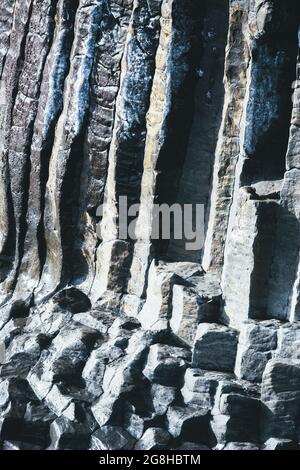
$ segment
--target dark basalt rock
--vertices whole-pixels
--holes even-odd
[[[59,292],[53,297],[53,301],[63,309],[69,310],[70,312],[74,314],[78,313],[85,312],[91,309],[91,303],[89,298],[82,292],[74,287],[70,287]]]
[[[180,451],[225,450],[300,450],[300,269],[299,264],[300,188],[300,11],[299,0],[125,0],[1,0],[0,11],[0,450],[176,450]],[[168,241],[161,229],[157,240],[152,237],[156,203],[162,204],[203,205],[201,226],[184,212],[184,232],[178,240],[173,226]],[[121,196],[130,204],[139,204],[138,212],[123,220]],[[194,245],[191,230],[204,241],[203,246]],[[134,229],[135,237],[124,237],[120,229]]]

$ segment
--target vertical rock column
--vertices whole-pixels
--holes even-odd
[[[49,177],[47,183],[45,198],[44,229],[46,244],[46,258],[40,283],[36,293],[36,298],[40,300],[50,295],[63,283],[70,279],[70,265],[72,246],[74,209],[74,192],[78,184],[74,178],[76,174],[75,168],[80,168],[81,162],[80,157],[73,152],[76,140],[81,133],[89,103],[89,80],[94,57],[95,44],[99,33],[103,4],[103,0],[81,0],[76,14],[74,40],[70,59],[71,67],[65,84],[63,110],[56,127],[55,137],[49,167]]]
[[[287,171],[285,175],[281,196],[282,204],[293,218],[295,227],[294,231],[289,230],[289,226],[285,226],[286,243],[294,248],[294,263],[296,263],[296,269],[293,288],[289,293],[289,300],[286,304],[287,316],[291,322],[300,320],[300,271],[299,254],[300,250],[299,233],[300,209],[300,194],[299,190],[300,178],[300,59],[299,48],[296,75],[296,79],[294,83],[295,91],[293,97],[293,106],[288,149],[287,154],[286,165]],[[288,269],[288,264],[286,264],[286,269]],[[283,272],[286,271],[282,267]],[[298,33],[299,42],[300,37]],[[297,45],[300,47],[300,43]]]
[[[71,0],[59,0],[56,15],[57,20],[52,44],[44,68],[40,92],[40,98],[34,126],[30,156],[30,174],[27,216],[26,215],[27,229],[24,245],[24,251],[14,295],[17,300],[28,301],[33,293],[39,282],[45,254],[45,247],[43,231],[44,198],[49,164],[57,121],[62,110],[64,83],[69,67],[70,53],[73,40],[75,15],[78,3]]]
[[[0,11],[0,68],[0,76],[1,78],[3,68],[5,63],[6,55],[9,48],[11,31],[12,25],[15,0],[5,0],[1,2]]]
[[[101,33],[96,45],[90,80],[90,99],[86,122],[86,127],[78,143],[79,150],[83,155],[83,162],[80,177],[80,185],[78,201],[78,221],[74,234],[73,265],[72,280],[86,292],[90,291],[95,277],[97,248],[100,242],[96,232],[96,225],[99,220],[97,216],[97,210],[102,201],[107,176],[108,156],[113,134],[116,103],[120,82],[121,66],[128,29],[131,17],[133,1],[122,2],[116,0],[104,3],[101,21]]]
[[[283,303],[275,306],[270,290],[273,266],[276,261],[276,252],[280,249],[283,229],[287,222],[292,228],[295,236],[293,221],[288,220],[284,209],[274,199],[279,199],[280,179],[284,175],[285,157],[288,139],[288,126],[291,110],[291,86],[294,78],[297,49],[297,4],[291,1],[284,5],[274,1],[266,2],[252,1],[248,14],[248,29],[246,36],[251,56],[247,77],[247,86],[240,138],[240,152],[235,173],[234,190],[228,223],[222,279],[222,285],[225,302],[225,312],[231,322],[235,323],[247,318],[285,318]],[[283,282],[281,288],[284,295],[290,290],[294,268],[290,265],[290,272],[281,277]],[[242,226],[253,229],[253,240],[245,244]],[[267,229],[265,223],[261,224],[256,217],[258,213],[265,214],[270,225]],[[288,246],[286,257],[292,261],[293,254]],[[237,305],[243,305],[247,312],[241,313]],[[248,281],[243,276],[243,272],[248,272]],[[249,210],[256,205],[259,212]],[[266,230],[272,238],[272,243],[266,235]],[[240,291],[241,282],[243,285],[244,295]],[[249,303],[249,292],[254,301]],[[272,215],[266,216],[271,209]],[[261,261],[264,252],[266,258]],[[249,196],[243,197],[243,193]]]
[[[240,145],[239,138],[247,80],[247,70],[249,59],[249,51],[246,38],[248,13],[247,4],[244,0],[231,0],[230,4],[228,40],[225,61],[225,100],[223,112],[223,118],[216,150],[216,154],[210,203],[210,212],[202,263],[205,270],[221,272],[223,264],[224,247],[226,239],[227,227],[233,194],[236,163],[240,152]]]
[[[197,37],[200,33],[203,16],[202,6],[189,1],[165,0],[162,7],[161,30],[159,45],[156,57],[156,68],[147,119],[147,132],[141,189],[141,201],[139,214],[136,226],[136,236],[128,286],[128,303],[130,309],[134,305],[139,305],[139,298],[145,294],[149,265],[153,255],[151,236],[152,231],[153,203],[175,203],[181,171],[185,156],[188,135],[193,117],[190,112],[197,78],[195,66],[195,55],[199,52],[192,47],[198,44]],[[159,249],[158,243],[154,249]]]
[[[10,128],[6,147],[4,151],[8,162],[9,186],[9,192],[11,200],[10,212],[11,218],[11,226],[14,237],[12,244],[12,255],[14,259],[11,271],[2,286],[2,291],[11,291],[15,284],[22,255],[26,225],[25,220],[27,205],[30,162],[29,150],[31,145],[34,122],[36,115],[40,93],[40,85],[46,58],[52,41],[54,26],[54,17],[56,10],[56,1],[50,0],[45,1],[35,0],[32,5],[30,20],[28,22],[28,30],[22,54],[22,67],[13,96],[14,101],[10,118]]]
[[[222,113],[224,102],[224,84],[223,86],[225,49],[227,42],[229,19],[229,3],[222,0],[208,0],[205,5],[205,11],[202,28],[199,27],[197,36],[199,41],[198,49],[194,56],[197,66],[195,73],[198,79],[195,88],[193,103],[191,107],[192,122],[188,135],[188,141],[186,147],[186,154],[179,186],[176,202],[182,205],[187,204],[193,204],[193,231],[197,230],[195,219],[196,204],[202,204],[206,217],[209,208],[212,174],[214,163],[217,140],[222,118]],[[168,249],[168,256],[175,261],[185,261],[200,262],[203,250],[198,248],[193,250],[186,248],[187,239],[184,237],[178,240],[171,239]],[[204,226],[205,232],[207,220],[200,221]]]
[[[148,109],[155,66],[155,56],[159,38],[160,24],[161,1],[157,0],[149,2],[142,0],[135,0],[128,32],[122,66],[120,86],[117,101],[112,143],[110,147],[108,173],[105,191],[104,208],[103,218],[101,224],[101,233],[102,241],[97,253],[97,272],[92,292],[94,299],[99,298],[105,291],[124,292],[130,264],[132,244],[131,240],[119,240],[119,196],[127,197],[128,205],[138,203],[140,196],[146,133],[146,114]]]
[[[1,104],[0,125],[0,233],[1,273],[1,280],[4,280],[12,265],[14,250],[13,216],[11,212],[10,201],[11,198],[9,184],[8,149],[11,134],[12,114],[16,96],[20,74],[24,58],[24,51],[31,12],[32,4],[32,0],[20,0],[15,3],[14,13],[10,38],[10,44],[2,72],[0,86],[0,100]]]

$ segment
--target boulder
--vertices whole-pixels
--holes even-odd
[[[263,405],[262,430],[262,439],[265,441],[271,437],[281,439],[297,440],[299,429],[300,397],[300,360],[280,359],[271,359],[267,365],[263,374],[262,385],[261,398]]]
[[[135,441],[133,437],[126,431],[120,427],[114,426],[103,426],[92,434],[89,449],[92,450],[102,450],[100,451],[109,450],[129,450],[133,448]]]
[[[279,322],[270,320],[258,322],[252,321],[242,325],[240,333],[235,368],[235,373],[238,378],[256,382],[261,382],[263,373],[267,363],[272,357],[277,346],[277,330],[280,324]]]
[[[198,326],[194,342],[192,362],[193,367],[216,371],[233,372],[235,363],[237,347],[237,332],[230,328],[216,324],[203,323]]]
[[[167,413],[167,422],[168,430],[173,437],[176,438],[181,437],[179,438],[185,441],[190,442],[208,443],[211,437],[209,421],[209,411],[204,409],[200,409],[196,407],[188,407],[170,406]]]
[[[148,428],[145,432],[141,438],[136,444],[134,450],[167,450],[171,437],[169,433],[165,430],[161,428]]]

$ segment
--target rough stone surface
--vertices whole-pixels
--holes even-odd
[[[204,323],[199,325],[196,333],[193,351],[193,357],[192,359],[193,367],[203,368],[203,369],[229,372],[233,372],[236,355],[237,343],[237,332],[231,329],[221,325]]]
[[[299,450],[300,440],[300,96],[300,0],[1,0],[0,11],[0,450],[195,450]],[[170,234],[153,232],[157,202],[176,211],[175,203],[186,205],[182,236],[178,238],[171,222]],[[132,208],[139,204],[138,210],[123,218],[122,196]],[[195,203],[201,206],[201,228],[197,222]],[[192,232],[202,241],[195,248]]]

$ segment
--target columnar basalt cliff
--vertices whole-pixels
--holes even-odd
[[[297,449],[300,444],[300,246],[300,0],[0,0],[0,449],[177,449],[254,450]],[[203,249],[187,250],[185,240],[151,239],[154,204],[203,204],[205,241]],[[120,196],[126,196],[130,204],[140,203],[134,238],[120,238]],[[97,209],[105,201],[103,214]]]

